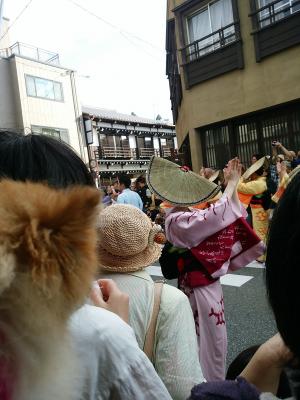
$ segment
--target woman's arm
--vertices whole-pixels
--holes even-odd
[[[287,156],[290,161],[294,160],[293,159],[293,154],[283,146],[280,142],[276,142],[276,147],[281,149],[283,153]]]
[[[284,343],[280,335],[281,334],[276,334],[259,348],[244,370],[242,372],[240,376],[256,386],[261,392],[269,392],[276,394],[277,392],[280,376],[285,365],[292,359],[293,355]]]

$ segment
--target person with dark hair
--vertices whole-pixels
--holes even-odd
[[[261,157],[261,155],[257,154],[253,154],[251,158],[251,164],[255,164]]]
[[[268,243],[268,249],[266,261],[266,282],[269,299],[274,312],[278,329],[285,343],[291,350],[297,359],[300,359],[300,344],[299,339],[300,327],[298,322],[298,318],[300,307],[300,299],[298,294],[299,262],[298,248],[300,240],[299,218],[300,214],[300,169],[297,169],[295,174],[291,175],[287,187],[280,200],[274,212],[269,234]]]
[[[141,176],[139,176],[136,180],[136,184],[137,192],[141,198],[143,203],[143,211],[147,213],[147,211],[148,211],[152,201],[151,194],[151,193],[146,183],[146,181],[145,177]]]
[[[25,135],[9,131],[0,131],[0,178],[7,177],[17,181],[47,182],[49,186],[58,187],[62,188],[72,185],[85,185],[94,186],[93,178],[85,165],[78,155],[65,143],[45,135],[34,135],[36,134]]]
[[[141,198],[138,193],[135,192],[130,189],[131,185],[131,180],[128,176],[124,174],[119,176],[119,188],[121,192],[122,193],[118,195],[117,202],[119,204],[128,204],[136,207],[140,209],[141,210],[143,210],[143,203]]]
[[[300,344],[299,337],[300,333],[299,316],[300,305],[299,288],[299,261],[298,248],[300,237],[299,219],[300,215],[300,168],[291,178],[281,198],[275,211],[270,227],[267,246],[266,269],[266,283],[268,296],[275,318],[279,333],[260,346],[236,381],[226,381],[195,386],[191,392],[190,400],[222,399],[233,400],[257,399],[270,400],[279,399],[274,396],[277,392],[282,372],[285,368],[289,382],[289,386],[293,396],[289,399],[300,400]]]
[[[111,312],[121,306],[128,307],[128,297],[120,292],[112,281],[99,280],[103,296],[98,286],[99,296],[104,308],[95,307],[87,304],[76,311],[69,321],[70,341],[76,351],[79,364],[78,385],[82,391],[77,396],[83,399],[107,399],[114,398],[147,400],[151,398],[170,400],[170,396],[147,357],[139,348],[131,328],[123,321]],[[55,188],[67,188],[73,185],[93,186],[93,180],[84,163],[69,146],[51,137],[31,134],[27,136],[13,132],[1,131],[0,136],[0,180],[7,179],[18,181],[28,181],[44,183]],[[5,395],[5,385],[8,377],[4,375],[6,370],[2,368],[6,361],[3,357],[3,348],[7,343],[0,329],[0,399]],[[42,376],[44,389],[49,389],[53,383]],[[52,241],[51,229],[44,240]],[[7,260],[1,257],[1,268],[6,266]],[[35,268],[41,268],[37,257]],[[25,263],[23,267],[27,267],[26,257],[21,260]],[[0,314],[0,327],[4,315]],[[44,393],[40,393],[39,399],[44,398]],[[31,247],[36,253],[34,241]],[[33,337],[26,340],[35,340],[40,338]],[[34,234],[36,234],[35,227],[32,227]],[[45,189],[45,202],[47,200]],[[68,262],[64,258],[62,262]],[[96,304],[102,304],[99,300]]]

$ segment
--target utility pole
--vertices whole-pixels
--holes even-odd
[[[4,0],[0,0],[0,38],[2,33],[3,17],[3,12],[4,4]]]

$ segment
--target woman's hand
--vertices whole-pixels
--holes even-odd
[[[238,158],[233,158],[235,159],[230,160],[224,170],[223,169],[225,181],[235,183],[233,184],[237,184],[241,176],[241,172],[242,166]]]
[[[238,201],[236,190],[241,174],[242,166],[238,158],[233,158],[235,159],[230,160],[227,165],[223,170],[224,174],[224,178],[225,182],[227,182],[226,188],[224,192],[230,200],[234,195],[235,200]]]
[[[126,294],[120,291],[118,287],[114,281],[110,279],[99,279],[95,284],[91,292],[90,297],[96,307],[97,306],[103,308],[116,314],[121,318],[127,323],[129,322],[129,296]]]

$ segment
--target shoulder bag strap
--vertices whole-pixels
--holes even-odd
[[[160,307],[162,288],[163,290],[163,282],[157,281],[158,282],[154,282],[154,300],[152,314],[149,326],[146,335],[145,340],[143,352],[144,350],[144,352],[150,360],[152,363],[153,361],[153,354],[155,338],[155,334],[157,322],[158,315]]]

